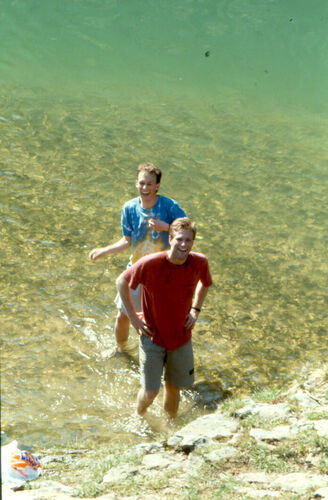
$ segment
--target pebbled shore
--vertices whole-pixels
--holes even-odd
[[[328,367],[322,365],[317,368],[305,367],[297,380],[283,391],[264,391],[243,399],[230,399],[221,404],[215,412],[197,419],[161,441],[147,442],[135,446],[117,445],[99,450],[68,450],[49,455],[44,453],[38,455],[44,468],[43,475],[35,481],[25,485],[24,490],[14,491],[3,485],[2,498],[7,500],[67,500],[73,497],[88,498],[98,498],[102,500],[129,499],[216,499],[221,498],[225,500],[271,498],[291,500],[328,499]]]

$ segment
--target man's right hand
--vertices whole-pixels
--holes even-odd
[[[148,326],[145,322],[142,313],[137,313],[137,314],[132,320],[131,318],[131,322],[136,331],[137,331],[138,335],[142,335],[151,336],[152,332]]]
[[[89,259],[95,261],[99,258],[103,256],[105,252],[105,249],[103,248],[96,248],[92,250],[91,250],[89,254]]]

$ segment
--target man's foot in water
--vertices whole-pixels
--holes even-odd
[[[128,342],[127,341],[125,342],[119,343],[118,342],[114,348],[108,349],[102,352],[101,354],[102,358],[107,359],[123,355],[127,355],[131,354],[130,350],[128,346]]]

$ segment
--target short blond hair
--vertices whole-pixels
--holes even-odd
[[[188,218],[186,217],[181,217],[183,218],[178,218],[173,221],[170,226],[169,230],[169,234],[171,238],[173,238],[175,233],[176,233],[181,230],[191,230],[193,234],[193,239],[195,239],[197,231],[197,228],[195,223]]]
[[[162,173],[159,167],[158,167],[151,163],[140,163],[137,169],[137,178],[141,172],[145,172],[149,174],[152,174],[156,176],[156,184],[159,184],[161,180]]]

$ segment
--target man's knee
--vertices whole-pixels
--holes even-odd
[[[179,394],[180,392],[180,387],[171,384],[167,381],[165,381],[165,389],[168,393],[173,394]]]
[[[147,391],[142,388],[141,388],[138,394],[137,401],[137,412],[140,416],[144,415],[148,407],[150,406],[157,395],[159,391]]]
[[[164,409],[168,414],[170,418],[175,418],[177,414],[180,400],[180,388],[171,384],[166,381],[165,383],[164,400]]]
[[[155,399],[159,392],[159,390],[150,390],[152,391],[143,390],[143,396],[146,401],[153,401]]]
[[[116,318],[117,322],[122,323],[127,323],[129,322],[129,318],[128,317],[123,311],[119,309]]]

